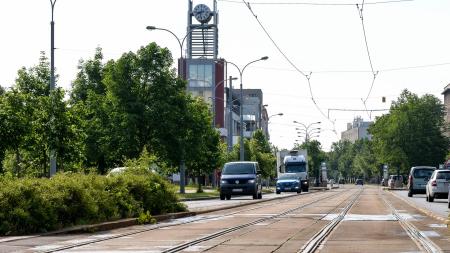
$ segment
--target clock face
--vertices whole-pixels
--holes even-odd
[[[205,23],[209,22],[212,16],[211,17],[211,12],[208,6],[204,4],[199,4],[195,6],[193,10],[193,13],[196,19],[201,23]]]

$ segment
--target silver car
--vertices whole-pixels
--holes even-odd
[[[432,175],[426,186],[426,200],[429,202],[433,202],[435,198],[438,199],[446,199],[448,198],[449,190],[450,174],[450,170],[435,170]]]
[[[414,193],[415,194],[422,194],[426,192],[426,185],[432,174],[436,168],[431,166],[416,166],[411,168],[408,179],[408,186],[407,184],[408,192],[408,197],[412,197]]]

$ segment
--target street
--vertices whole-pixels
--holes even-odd
[[[450,232],[442,221],[425,215],[405,202],[400,200],[392,193],[375,186],[355,186],[347,185],[343,188],[298,195],[212,212],[205,213],[192,217],[168,221],[153,225],[143,225],[89,234],[66,235],[38,237],[7,242],[0,242],[0,252],[182,252],[230,252],[234,251],[257,252],[450,252]],[[214,200],[208,201],[211,205],[215,203],[248,202],[253,200],[244,197],[240,200],[222,201]],[[287,196],[293,194],[280,194]]]

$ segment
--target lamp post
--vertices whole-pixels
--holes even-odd
[[[184,76],[184,65],[185,63],[183,57],[183,46],[185,41],[187,37],[193,30],[191,30],[181,39],[174,33],[170,30],[169,29],[161,28],[153,26],[147,26],[146,29],[150,31],[155,30],[159,30],[168,32],[173,35],[176,39],[180,47],[180,54],[181,66],[179,66],[178,71],[178,77],[181,78],[185,79]],[[185,192],[185,172],[184,149],[185,149],[183,140],[180,140],[181,151],[180,168],[180,193],[184,194]]]
[[[315,122],[311,123],[308,125],[306,125],[300,122],[294,121],[292,122],[300,125],[305,128],[303,129],[296,128],[296,130],[304,130],[305,132],[300,134],[305,134],[305,143],[307,143],[309,138],[313,134],[317,134],[317,132],[312,132],[315,130],[319,130],[319,134],[320,132],[320,128],[314,128],[310,130],[310,127],[316,124],[320,124],[322,122]],[[313,137],[317,137],[319,136],[315,136]]]
[[[268,118],[268,122],[269,121],[271,117],[278,116],[282,116],[285,114],[281,113],[277,113],[277,114],[270,115]]]
[[[50,0],[51,6],[51,57],[50,78],[50,92],[55,89],[55,75],[54,58],[54,48],[55,50],[54,41],[54,9],[56,2],[56,0]],[[55,173],[56,175],[56,153],[55,149],[52,144],[51,146],[50,144],[50,167],[49,176],[52,177]],[[52,124],[53,123],[54,117],[53,113],[51,113],[50,120],[50,124]]]
[[[240,161],[244,161],[244,134],[243,127],[244,129],[243,122],[243,84],[242,77],[246,67],[253,63],[264,60],[268,60],[268,56],[264,56],[256,60],[254,60],[246,64],[241,70],[236,64],[232,62],[226,61],[226,63],[229,63],[236,67],[239,72],[240,76]]]
[[[181,68],[182,69],[178,68],[178,77],[185,79],[184,78],[184,67],[183,50],[183,46],[185,41],[187,37],[192,31],[192,30],[190,31],[181,39],[174,33],[170,30],[169,29],[161,28],[153,26],[147,26],[146,29],[151,31],[154,30],[159,30],[168,32],[173,35],[178,43],[180,48],[180,52]]]
[[[213,103],[213,127],[215,127],[216,109],[215,101],[216,97],[215,97],[216,92],[216,88],[221,84],[227,81],[229,81],[231,88],[232,82],[233,80],[237,80],[239,78],[230,76],[229,78],[221,81],[217,84],[215,86],[213,90],[212,105]],[[231,111],[231,107],[230,106],[229,111]],[[230,91],[231,93],[231,89],[230,87]],[[228,105],[227,106],[228,108]],[[231,114],[230,115],[231,117]]]

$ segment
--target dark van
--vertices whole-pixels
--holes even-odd
[[[224,201],[225,197],[228,201],[231,197],[231,195],[252,195],[254,199],[262,199],[262,188],[260,172],[259,166],[257,162],[252,162],[242,161],[240,162],[230,162],[225,164],[222,171],[221,175],[220,188],[220,199]]]

